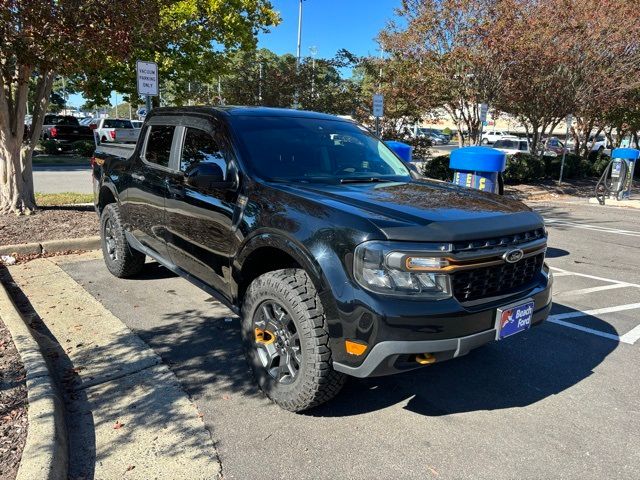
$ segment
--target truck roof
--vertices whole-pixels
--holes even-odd
[[[150,116],[165,114],[186,114],[190,113],[205,114],[214,114],[230,116],[252,116],[285,117],[312,118],[330,120],[335,120],[349,122],[349,120],[328,114],[310,111],[281,108],[277,108],[257,106],[187,106],[185,107],[163,107],[155,108],[150,112]]]

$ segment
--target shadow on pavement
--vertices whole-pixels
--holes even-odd
[[[176,468],[184,472],[189,468],[184,459],[198,472],[200,467],[216,455],[215,450],[208,448],[206,435],[175,379],[152,359],[143,366],[134,362],[145,363],[139,355],[123,355],[139,338],[127,332],[118,332],[108,335],[109,343],[99,344],[97,339],[84,344],[72,341],[73,335],[56,336],[54,327],[47,327],[53,322],[58,322],[58,308],[41,312],[36,301],[32,302],[15,282],[7,270],[0,267],[0,279],[8,288],[13,299],[35,334],[55,378],[60,395],[64,399],[69,451],[69,479],[87,480],[100,477],[97,472],[106,465],[114,465],[113,478],[125,478],[128,471],[133,468],[143,470],[159,460],[166,462],[175,457]],[[93,322],[91,311],[83,311],[77,318],[74,328],[81,329],[83,324]],[[97,366],[99,381],[96,385],[89,383],[94,379],[86,374],[86,365]],[[139,445],[145,445],[153,450],[141,454]],[[79,348],[85,348],[83,355],[76,354]],[[74,363],[73,349],[80,363]],[[122,451],[127,452],[128,457],[120,458]],[[62,296],[60,302],[66,302]]]
[[[334,400],[309,412],[312,416],[349,416],[377,410],[410,399],[406,409],[423,415],[436,416],[479,410],[492,410],[526,406],[567,389],[591,375],[593,371],[617,346],[616,342],[552,324],[546,324],[511,338],[482,347],[461,358],[394,376],[365,379],[351,379],[341,394]],[[138,334],[157,351],[175,372],[191,395],[202,394],[206,385],[214,383],[225,392],[255,396],[258,391],[244,358],[241,344],[238,320],[225,317],[230,313],[217,315],[204,305],[197,305],[192,309],[166,313],[161,327],[137,330]],[[615,334],[615,330],[609,323],[589,316],[589,327]],[[571,308],[556,304],[552,313],[572,312]]]
[[[547,250],[546,254],[546,258],[557,258],[567,256],[571,253],[567,250],[551,247],[550,246]]]
[[[593,371],[617,346],[618,342],[601,338],[553,324],[546,323],[527,332],[474,350],[464,357],[392,377],[383,377],[351,381],[336,401],[313,410],[310,414],[316,416],[349,416],[377,410],[409,399],[406,409],[422,415],[437,416],[476,411],[502,409],[527,406],[568,389],[591,375]],[[609,323],[592,317],[590,327],[609,333],[617,334],[615,330]],[[564,306],[562,313],[576,311]]]

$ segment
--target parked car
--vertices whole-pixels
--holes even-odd
[[[136,142],[138,138],[139,130],[135,129],[131,121],[126,119],[99,118],[90,124],[90,128],[93,129],[97,143],[115,142],[122,143]]]
[[[509,133],[505,131],[495,131],[490,132],[483,132],[481,144],[485,145],[492,144],[501,139],[506,137],[510,137]]]
[[[439,130],[431,128],[419,128],[418,130],[419,134],[426,137],[431,139],[432,143],[435,145],[447,145],[451,139],[448,135],[444,134]]]
[[[549,137],[544,143],[544,154],[550,156],[562,156],[564,152],[568,152],[568,149],[565,144],[556,137]]]
[[[41,137],[44,140],[49,140],[54,141],[58,144],[58,148],[62,150],[69,148],[74,142],[83,140],[88,141],[93,141],[93,132],[89,127],[80,125],[77,117],[66,115],[58,115],[48,114],[44,116]]]
[[[511,137],[506,137],[499,140],[496,140],[492,147],[503,152],[508,154],[523,153],[530,153],[528,140],[517,137],[513,136]]]
[[[440,131],[436,129],[432,128],[421,127],[411,126],[404,126],[404,134],[412,138],[418,137],[423,138],[428,138],[433,145],[444,145],[448,144],[450,140],[449,136],[444,134]]]
[[[592,142],[591,151],[600,153],[604,152],[604,150],[608,148],[608,144],[607,139],[604,135],[600,135],[594,138],[594,136],[590,137],[589,142]]]
[[[348,375],[362,378],[402,372],[458,357],[483,344],[502,339],[542,323],[551,308],[551,274],[544,262],[547,236],[541,216],[516,200],[418,177],[385,144],[356,123],[321,113],[253,107],[185,107],[153,109],[147,118],[137,145],[129,150],[106,144],[99,146],[92,161],[95,207],[100,217],[102,248],[107,269],[117,277],[134,277],[143,270],[147,255],[215,297],[240,316],[242,338],[249,363],[261,388],[278,406],[298,412],[318,405],[336,396]],[[526,339],[509,348],[528,349]]]

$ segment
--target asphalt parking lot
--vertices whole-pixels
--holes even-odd
[[[479,349],[462,358],[397,376],[351,381],[334,401],[303,415],[281,411],[258,393],[245,364],[240,346],[237,320],[206,294],[152,262],[138,279],[120,280],[110,276],[100,259],[62,264],[63,268],[162,356],[198,406],[218,448],[224,479],[275,478],[488,478],[492,479],[589,478],[640,479],[640,262],[640,211],[575,204],[535,204],[547,219],[550,236],[548,262],[555,270],[554,305],[550,322],[529,331]]]

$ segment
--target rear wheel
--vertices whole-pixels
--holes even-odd
[[[247,358],[260,387],[269,398],[284,409],[297,412],[312,408],[333,398],[343,386],[346,377],[333,369],[325,316],[320,300],[308,275],[302,269],[287,269],[267,273],[254,280],[247,291],[242,311],[242,332]]]
[[[101,215],[101,237],[102,249],[105,263],[109,271],[118,278],[126,278],[135,275],[141,271],[145,262],[145,254],[131,248],[128,243],[122,225],[119,208],[116,204],[109,204],[105,206]]]

